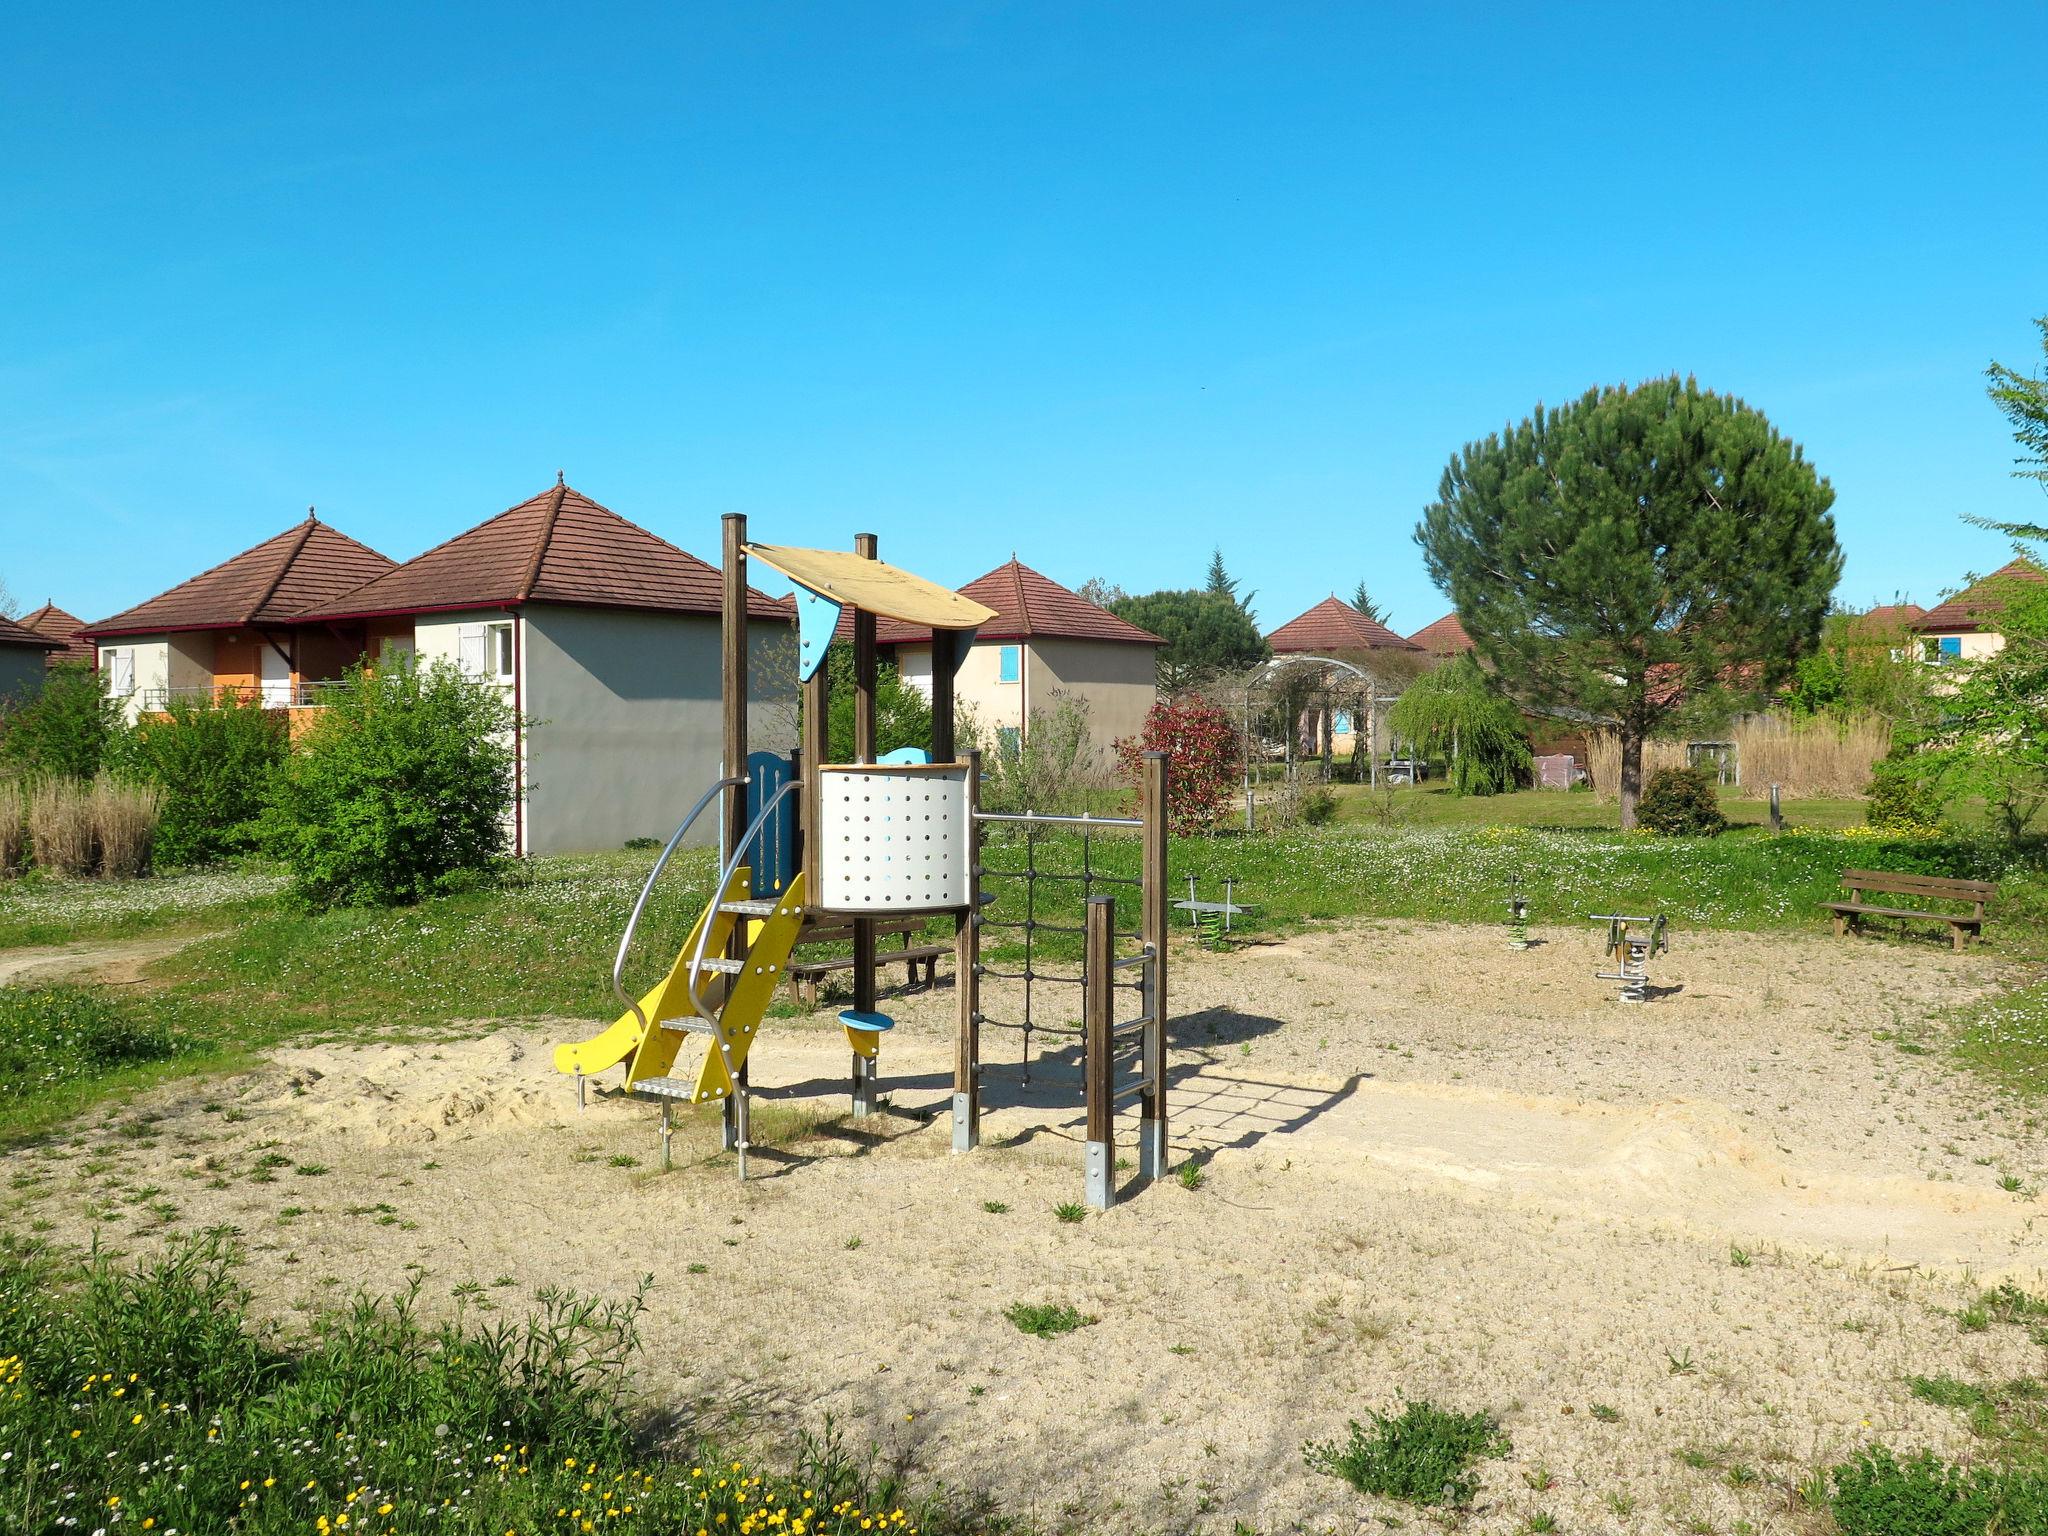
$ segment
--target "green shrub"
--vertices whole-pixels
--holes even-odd
[[[1728,824],[1719,806],[1715,773],[1703,768],[1663,768],[1653,773],[1636,806],[1637,824],[1658,835],[1674,837],[1713,836],[1724,830]]]
[[[1347,1442],[1308,1442],[1302,1452],[1309,1469],[1339,1478],[1361,1492],[1421,1505],[1461,1507],[1469,1503],[1478,1489],[1473,1467],[1478,1459],[1506,1456],[1510,1442],[1492,1417],[1482,1412],[1459,1415],[1425,1402],[1409,1402],[1397,1416],[1371,1410],[1371,1428],[1351,1420]]]
[[[1947,798],[1932,766],[1909,755],[1884,759],[1873,765],[1871,781],[1866,790],[1865,822],[1872,827],[1907,832],[1926,832],[1940,828]]]
[[[442,662],[425,669],[405,663],[370,673],[358,667],[273,778],[273,792],[260,823],[260,843],[290,869],[295,894],[313,905],[402,904],[457,886],[492,866],[507,844],[507,818],[514,796],[513,714],[500,689]]]
[[[120,704],[106,697],[99,674],[84,662],[65,662],[49,669],[41,692],[26,700],[0,706],[0,769],[26,779],[93,779],[117,757],[122,728]]]
[[[1884,1447],[1875,1447],[1833,1470],[1829,1503],[1841,1536],[2023,1536],[2048,1534],[2048,1475],[2035,1465],[1966,1468],[1949,1464],[1923,1451],[1902,1462]]]
[[[932,722],[930,701],[919,688],[902,680],[894,663],[878,662],[875,704],[877,755],[907,747],[928,749],[931,744]],[[825,665],[829,685],[828,748],[833,763],[855,762],[855,703],[853,647],[841,641],[829,646]]]
[[[273,777],[289,751],[286,714],[230,694],[217,703],[172,698],[164,714],[139,720],[122,756],[128,772],[158,786],[162,793],[162,813],[157,835],[157,855],[162,862],[173,865],[202,864],[251,850],[257,843],[257,826]]]

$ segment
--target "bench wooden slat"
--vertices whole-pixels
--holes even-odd
[[[1892,893],[1967,901],[1988,901],[1996,897],[1999,887],[1988,882],[1911,874],[1901,874],[1864,870],[1848,870],[1843,872],[1840,883],[1846,887]]]
[[[955,947],[952,943],[936,944],[878,950],[876,957],[878,966],[903,961],[916,961],[940,958],[953,954]],[[819,974],[849,968],[854,964],[854,957],[850,955],[811,960],[791,960],[784,969],[792,975]]]
[[[1829,910],[1844,913],[1933,920],[1968,926],[1978,926],[1985,920],[1973,914],[1943,913],[1882,906],[1865,903],[1835,901],[1822,904]]]

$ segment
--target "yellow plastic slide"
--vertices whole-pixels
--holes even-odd
[[[708,920],[718,925],[720,901],[737,900],[747,895],[748,870],[738,869],[719,900],[708,903],[687,936],[665,978],[641,997],[641,1008],[650,1029],[661,1018],[690,1015],[687,973],[699,932]],[[555,1047],[554,1066],[559,1073],[593,1075],[629,1059],[642,1042],[642,1024],[629,1010],[598,1035],[588,1040]],[[722,935],[715,932],[707,942],[706,954],[723,954]]]

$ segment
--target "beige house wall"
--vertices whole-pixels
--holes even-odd
[[[1106,754],[1116,738],[1137,734],[1157,696],[1156,647],[1129,643],[1045,638],[1031,641],[989,641],[973,644],[956,675],[955,702],[979,734],[984,748],[993,748],[997,731],[1012,729],[1028,733],[1030,715],[1055,710],[1064,694],[1079,697],[1088,705],[1091,738],[1098,750]],[[929,646],[904,646],[894,652],[901,677],[930,697],[932,664]],[[1001,651],[1008,645],[1018,650],[1017,682],[1001,681]]]
[[[133,688],[118,698],[125,721],[132,725],[147,704],[157,708],[170,692],[210,690],[213,680],[214,637],[211,632],[199,631],[176,634],[125,638],[99,646],[99,669],[111,687],[115,669],[112,659],[116,653],[127,652],[133,657]]]

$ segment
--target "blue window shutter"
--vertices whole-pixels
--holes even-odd
[[[1020,662],[1019,647],[1015,645],[1003,645],[999,651],[999,681],[1005,683],[1014,683],[1020,680]]]

